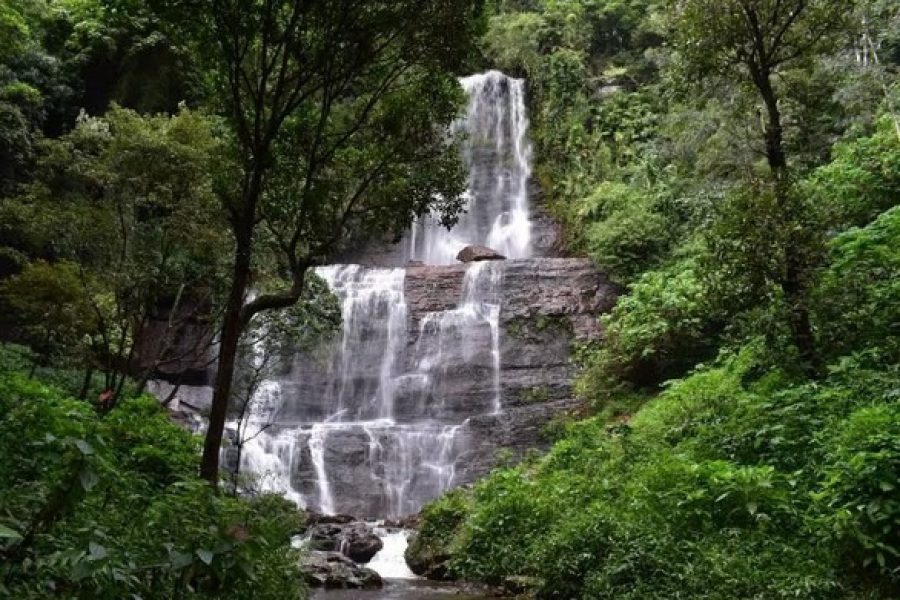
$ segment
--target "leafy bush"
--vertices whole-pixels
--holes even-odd
[[[817,169],[806,184],[804,191],[820,203],[828,207],[836,224],[841,227],[866,225],[883,212],[897,205],[900,194],[900,138],[897,134],[894,121],[886,114],[879,121],[874,135],[839,144],[835,148],[832,162]]]
[[[544,458],[516,468],[499,470],[477,484],[470,504],[451,519],[441,519],[441,538],[457,576],[493,583],[523,582],[540,598],[804,598],[891,597],[896,561],[898,442],[896,397],[900,376],[896,370],[871,370],[866,356],[850,357],[833,366],[827,379],[813,384],[771,368],[764,343],[751,343],[736,354],[724,354],[714,364],[673,383],[629,420],[609,423],[598,417],[572,425]],[[846,556],[872,568],[863,581],[846,567]],[[426,510],[423,531],[438,517]]]
[[[536,537],[543,535],[547,520],[551,518],[549,507],[542,501],[535,483],[531,481],[518,469],[508,469],[495,472],[490,478],[478,484],[474,491],[474,505],[463,526],[458,543],[463,560],[453,563],[455,569],[466,577],[496,584],[502,582],[506,575],[522,574],[529,563],[529,550]]]
[[[898,388],[894,387],[889,403],[859,409],[835,427],[832,436],[826,443],[826,457],[822,472],[824,479],[822,489],[816,496],[822,516],[821,521],[816,523],[815,531],[835,540],[840,550],[848,555],[855,564],[879,574],[895,585],[900,585],[900,405],[897,401]]]
[[[592,223],[586,229],[586,244],[590,255],[598,265],[614,279],[619,282],[627,282],[637,275],[654,266],[662,259],[671,241],[671,225],[665,217],[654,210],[651,199],[645,196],[639,196],[630,202],[614,201],[606,201],[609,209],[603,219]]]
[[[814,295],[821,342],[830,357],[834,357],[877,347],[885,363],[900,360],[900,247],[900,206],[885,212],[864,228],[852,229],[838,236],[830,242],[831,261],[821,278],[821,282]]]
[[[86,403],[68,398],[57,390],[16,374],[0,373],[0,450],[5,458],[0,467],[0,549],[3,595],[19,598],[43,598],[60,593],[73,598],[112,599],[134,596],[145,598],[303,598],[304,589],[295,551],[290,548],[290,536],[300,528],[298,512],[282,499],[261,498],[247,501],[221,496],[195,475],[198,446],[195,437],[171,423],[154,398],[128,398],[102,418]]]
[[[605,334],[603,341],[594,348],[587,348],[579,358],[587,369],[579,383],[579,391],[602,407],[621,395],[619,383],[626,382],[640,388],[653,387],[665,380],[681,375],[700,362],[714,356],[720,319],[708,300],[709,289],[697,260],[689,256],[664,269],[646,273],[629,286],[629,293],[620,298],[615,308],[601,319]]]
[[[471,504],[471,499],[467,490],[456,489],[426,505],[421,512],[422,522],[417,534],[412,537],[405,553],[406,561],[415,567],[416,572],[422,572],[433,578],[443,578],[452,574],[448,561],[455,551],[454,547],[457,530],[467,517]]]
[[[540,53],[543,40],[547,32],[547,23],[540,14],[527,12],[491,17],[488,30],[483,39],[484,51],[500,69],[510,73],[520,73],[530,76],[538,74],[542,58]]]

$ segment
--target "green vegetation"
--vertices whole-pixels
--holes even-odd
[[[900,596],[900,10],[891,0],[546,0],[348,2],[284,0],[0,0],[0,342],[0,595],[19,598],[298,598],[305,594],[289,535],[302,526],[294,507],[270,496],[235,498],[219,490],[219,452],[226,415],[243,417],[255,385],[288,344],[313,350],[336,326],[338,306],[311,268],[365,240],[389,239],[432,208],[451,225],[460,209],[465,173],[444,132],[463,102],[455,77],[481,64],[527,77],[539,179],[571,253],[588,255],[626,292],[601,321],[604,338],[578,349],[579,391],[592,412],[558,416],[544,431],[555,442],[548,454],[501,468],[468,490],[455,491],[426,508],[408,557],[426,573],[510,586],[546,598],[821,598],[882,599]],[[176,427],[143,388],[174,364],[201,370],[214,337],[219,349],[213,411],[204,445]],[[510,335],[546,337],[572,327],[564,317],[538,317],[510,323]],[[535,387],[521,401],[542,402],[550,392]],[[265,361],[247,360],[250,347],[265,347]],[[230,491],[253,488],[235,475]]]
[[[789,598],[891,597],[896,589],[899,507],[897,492],[900,457],[897,393],[900,371],[872,362],[871,355],[854,355],[835,365],[820,383],[801,383],[781,371],[763,369],[761,344],[749,344],[744,350],[673,384],[625,424],[612,425],[599,417],[572,425],[548,455],[535,463],[498,471],[477,484],[473,492],[442,500],[425,510],[420,544],[454,576],[502,585],[511,577],[529,577],[539,597],[586,598]]]
[[[115,599],[124,597],[209,598],[304,598],[304,587],[297,556],[288,541],[303,525],[304,517],[286,499],[262,496],[247,501],[221,496],[195,475],[199,440],[172,422],[154,397],[127,397],[102,417],[89,405],[59,390],[30,379],[14,365],[12,349],[6,348],[0,375],[0,444],[4,460],[0,470],[0,594],[14,599],[57,597]]]
[[[409,552],[448,576],[522,589],[542,598],[893,598],[900,594],[900,250],[897,178],[900,135],[897,36],[900,11],[888,2],[844,2],[540,0],[500,3],[484,40],[484,52],[498,66],[530,77],[538,172],[571,251],[586,253],[628,290],[611,313],[600,317],[605,339],[577,350],[582,371],[577,390],[592,404],[594,417],[552,423],[553,447],[546,456],[493,472],[470,490],[439,500],[424,510],[421,534]]]

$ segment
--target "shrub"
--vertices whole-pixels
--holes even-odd
[[[706,300],[708,291],[694,258],[686,258],[667,268],[646,273],[630,286],[628,294],[620,298],[612,312],[600,318],[605,332],[603,342],[582,354],[579,361],[586,366],[585,374],[578,383],[579,391],[601,407],[620,391],[618,384],[624,382],[636,388],[654,388],[667,379],[681,376],[700,362],[714,356],[716,351],[716,331],[719,327],[717,316]]]
[[[815,531],[835,540],[841,550],[856,564],[864,569],[875,571],[897,589],[900,585],[900,406],[895,399],[889,403],[859,409],[834,428],[832,436],[826,443],[826,460],[821,471],[823,478],[821,490],[816,496],[822,517],[816,524]]]
[[[432,578],[443,578],[453,573],[450,561],[456,550],[455,546],[458,530],[468,515],[471,505],[471,499],[467,490],[456,489],[424,506],[421,515],[421,522],[418,532],[412,537],[405,553],[405,558],[415,571],[426,574]]]
[[[848,230],[830,242],[831,263],[822,275],[821,283],[814,294],[821,344],[831,358],[871,348],[879,348],[885,363],[900,361],[900,315],[898,311],[900,298],[900,206],[884,213],[864,228]]]
[[[116,599],[124,597],[161,598],[303,598],[305,593],[295,551],[290,548],[290,536],[298,530],[300,516],[280,499],[261,498],[249,501],[221,496],[193,474],[197,459],[197,439],[172,423],[154,398],[127,398],[102,418],[87,403],[66,397],[58,390],[16,374],[0,373],[0,475],[0,580],[0,595],[26,599],[61,594],[71,598]]]

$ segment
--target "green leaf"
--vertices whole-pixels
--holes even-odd
[[[170,561],[174,569],[181,569],[190,565],[193,561],[191,555],[187,553],[177,552],[173,552],[170,557]]]
[[[105,547],[92,541],[89,544],[89,550],[90,560],[95,561],[104,559],[107,555],[107,551]]]
[[[96,474],[93,470],[89,469],[85,469],[80,472],[79,477],[82,488],[87,492],[88,492],[95,487],[99,480],[98,476]]]
[[[201,561],[208,565],[212,563],[214,556],[213,552],[209,550],[201,549],[196,551],[197,556],[199,557]]]
[[[0,539],[20,539],[23,537],[19,532],[4,525],[0,524]]]
[[[83,455],[93,455],[94,451],[93,447],[87,442],[84,440],[78,439],[75,443],[76,446]]]

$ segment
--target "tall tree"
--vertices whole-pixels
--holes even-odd
[[[225,101],[224,109],[233,129],[239,176],[235,185],[221,194],[234,239],[233,267],[219,338],[219,354],[213,399],[201,465],[201,475],[215,484],[218,478],[220,445],[229,404],[241,336],[258,312],[289,306],[300,298],[308,270],[350,243],[403,229],[417,215],[436,207],[451,220],[460,208],[465,176],[455,149],[448,141],[445,129],[458,114],[463,95],[452,73],[461,69],[480,23],[480,0],[455,0],[451,2],[342,0],[187,0],[183,2],[162,2],[192,28],[200,24],[200,50],[205,50]],[[274,260],[284,283],[278,290],[248,298],[256,266],[270,266]]]
[[[802,244],[809,236],[802,231],[800,207],[792,190],[781,100],[786,95],[777,80],[784,70],[835,48],[836,36],[846,36],[854,2],[842,0],[675,0],[679,50],[689,69],[699,77],[722,76],[743,85],[750,84],[762,105],[764,154],[770,171],[778,218],[788,230],[797,227],[787,238],[782,257],[783,271],[777,280],[789,309],[792,338],[802,361],[810,371],[815,371],[817,364],[814,336],[805,297],[809,284],[808,279],[811,269],[810,253]]]
[[[221,257],[229,241],[212,187],[221,148],[209,120],[187,109],[174,116],[143,117],[130,110],[114,108],[103,118],[82,117],[72,131],[58,139],[43,140],[36,168],[38,178],[14,197],[0,201],[0,252],[5,240],[21,257],[42,257],[54,263],[35,262],[0,287],[0,300],[13,308],[1,320],[21,329],[22,337],[47,360],[61,350],[70,363],[86,368],[88,382],[96,369],[104,376],[104,389],[111,392],[104,408],[110,408],[120,395],[129,372],[143,384],[153,373],[203,353],[199,348],[180,348],[178,341],[189,321],[218,294],[226,263]],[[146,333],[152,326],[154,343],[146,343]]]

